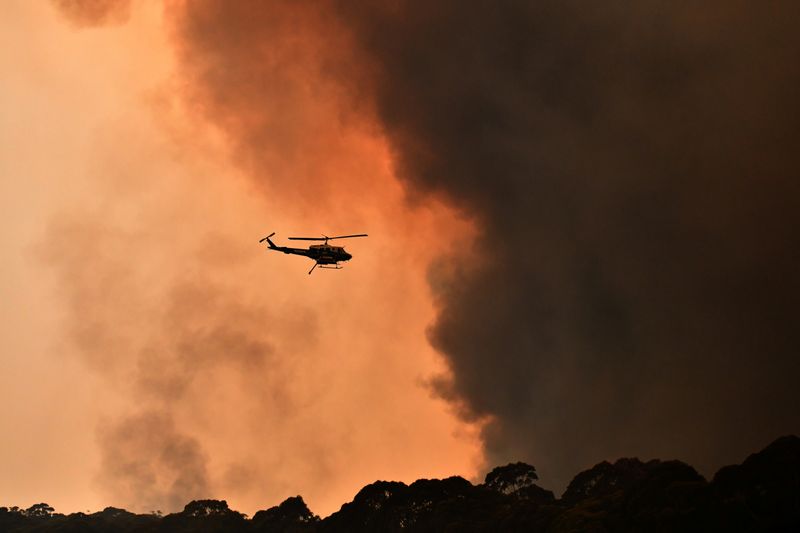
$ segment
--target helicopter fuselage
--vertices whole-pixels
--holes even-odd
[[[352,255],[346,252],[343,247],[332,246],[323,244],[321,245],[311,245],[308,249],[278,246],[269,247],[269,249],[282,252],[286,254],[290,254],[299,255],[311,258],[319,264],[335,264],[342,261],[347,261],[351,259]]]

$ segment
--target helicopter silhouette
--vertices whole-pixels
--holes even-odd
[[[337,246],[332,246],[328,244],[328,240],[359,237],[367,237],[367,234],[358,234],[330,237],[326,236],[318,237],[288,237],[289,240],[324,241],[324,244],[310,245],[308,249],[276,246],[270,238],[276,233],[274,232],[269,235],[259,240],[259,244],[265,241],[268,243],[268,249],[289,254],[299,255],[311,258],[316,262],[308,273],[310,275],[317,266],[327,269],[342,269],[340,262],[350,260],[353,256],[346,252],[343,247]]]

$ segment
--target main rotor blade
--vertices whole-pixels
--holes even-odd
[[[358,237],[366,237],[369,235],[365,234],[354,234],[352,235],[336,236],[327,238],[330,240],[335,239],[349,238]]]
[[[367,237],[367,234],[352,234],[354,235],[349,235],[329,237],[288,237],[288,239],[293,240],[321,241],[325,241],[329,240],[346,238],[361,237]]]

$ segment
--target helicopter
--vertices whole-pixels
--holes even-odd
[[[325,269],[342,269],[340,262],[350,260],[353,256],[346,252],[343,247],[337,246],[332,246],[328,244],[329,240],[359,237],[367,237],[367,234],[358,234],[329,237],[324,235],[321,237],[288,237],[289,240],[324,241],[323,244],[310,245],[308,249],[276,246],[271,239],[275,232],[259,240],[259,243],[268,242],[268,249],[289,254],[299,255],[308,257],[316,261],[308,273],[310,275],[314,270],[318,266]]]

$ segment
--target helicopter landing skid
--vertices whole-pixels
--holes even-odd
[[[344,268],[338,264],[334,266],[324,265],[322,265],[318,263],[315,263],[311,270],[307,273],[310,275],[313,271],[314,269],[318,267],[322,269],[334,269],[338,270]]]

